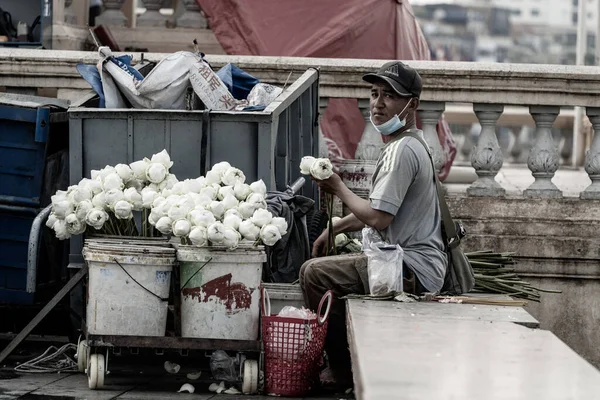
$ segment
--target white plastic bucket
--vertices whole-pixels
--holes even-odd
[[[240,340],[258,340],[259,334],[260,299],[260,287],[262,275],[262,265],[267,259],[262,247],[247,246],[231,251],[215,248],[188,246],[178,246],[177,257],[180,267],[181,297],[181,332],[183,337]]]
[[[86,317],[87,330],[89,334],[146,336],[165,336],[172,268],[176,260],[175,249],[167,247],[123,244],[116,245],[108,243],[86,242],[83,253],[89,269],[88,295]]]

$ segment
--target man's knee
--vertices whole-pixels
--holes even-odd
[[[313,283],[319,280],[318,278],[322,273],[322,269],[320,265],[323,264],[319,258],[315,258],[307,261],[302,265],[300,270],[299,277],[300,284],[303,289],[307,285]]]

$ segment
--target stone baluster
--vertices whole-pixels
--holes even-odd
[[[75,25],[77,24],[77,16],[72,6],[73,0],[65,0],[64,3],[64,22],[68,24]]]
[[[600,199],[600,108],[587,108],[586,113],[592,125],[594,134],[590,150],[586,154],[584,165],[585,169],[589,176],[592,182],[580,195],[580,199]]]
[[[551,131],[552,126],[560,111],[560,107],[542,106],[530,106],[530,113],[534,119],[537,127],[535,141],[528,158],[528,166],[535,180],[523,193],[524,197],[529,198],[562,198],[562,192],[551,181],[559,166],[559,153]]]
[[[496,122],[503,112],[504,106],[495,104],[474,104],[474,111],[481,125],[481,131],[477,145],[471,155],[471,164],[475,170],[478,178],[467,190],[467,194],[471,196],[505,196],[505,189],[494,179],[503,164],[503,154],[498,142],[496,131]]]
[[[125,0],[103,0],[104,12],[96,18],[96,25],[122,26],[126,26],[127,22],[127,19],[121,10]]]
[[[441,116],[445,109],[445,102],[433,102],[425,101],[420,103],[418,111],[420,120],[421,120],[423,133],[425,140],[429,146],[437,173],[439,173],[445,162],[445,158],[441,144],[440,144],[437,132],[437,124]]]
[[[370,99],[358,99],[358,107],[365,121],[365,127],[360,141],[355,154],[355,159],[366,160],[377,160],[379,156],[380,151],[384,144],[382,140],[381,135],[374,127],[370,121]]]
[[[137,26],[154,27],[165,27],[166,25],[167,18],[158,11],[164,7],[165,0],[142,0],[144,6],[146,10],[137,20]]]
[[[182,0],[185,10],[183,14],[177,20],[177,26],[185,28],[206,29],[208,26],[206,18],[203,15],[199,6],[195,0]]]

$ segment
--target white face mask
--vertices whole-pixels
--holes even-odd
[[[404,109],[398,114],[393,116],[391,119],[380,125],[376,125],[373,121],[371,112],[370,117],[370,121],[374,127],[380,134],[385,135],[390,135],[396,132],[400,129],[406,125],[406,115],[401,121],[399,117],[405,111],[412,102],[411,98]]]

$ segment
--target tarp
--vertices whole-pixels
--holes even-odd
[[[271,0],[196,0],[206,16],[217,39],[228,54],[245,55],[312,57],[329,58],[342,58],[416,60],[430,60],[428,46],[414,15],[408,0],[311,0],[293,1]],[[321,125],[329,147],[331,158],[337,154],[344,159],[353,159],[366,122],[358,109],[356,99],[331,99]],[[442,180],[446,176],[456,151],[448,125],[444,121],[438,125],[438,134],[446,155],[446,165],[442,173]]]

